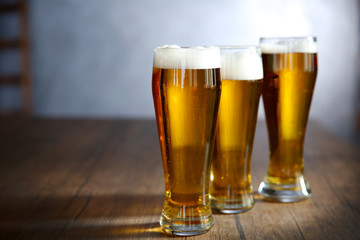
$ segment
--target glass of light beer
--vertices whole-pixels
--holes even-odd
[[[224,213],[238,213],[251,209],[254,204],[250,170],[251,166],[252,150],[257,119],[259,101],[262,89],[263,79],[263,67],[259,47],[253,46],[243,47],[240,46],[236,47],[221,47],[221,67],[222,89],[218,117],[214,150],[211,171],[211,202],[212,208]]]
[[[154,55],[152,85],[153,97],[162,156],[165,181],[165,199],[160,224],[163,230],[168,233],[186,236],[201,234],[210,230],[213,225],[213,219],[211,211],[209,191],[210,183],[210,161],[212,156],[216,125],[221,89],[220,65],[221,61],[219,48],[213,47],[202,47],[186,48],[172,45],[155,48]]]
[[[263,101],[269,138],[270,152],[270,161],[267,175],[259,187],[258,192],[263,195],[265,199],[282,202],[293,202],[308,198],[311,194],[311,190],[309,185],[305,178],[304,171],[304,162],[303,155],[305,134],[312,97],[317,74],[317,45],[315,37],[299,37],[297,38],[261,38],[260,43],[261,48],[264,72]]]

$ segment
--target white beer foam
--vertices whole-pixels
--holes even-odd
[[[264,42],[260,44],[262,53],[313,53],[317,53],[317,43],[308,39],[304,38],[306,39],[296,39],[293,41],[288,41],[279,39],[277,42],[267,43]]]
[[[221,64],[220,53],[220,49],[217,47],[198,47],[182,48],[176,45],[167,45],[155,48],[154,53],[154,57],[153,66],[157,68],[170,69],[201,69],[220,68]]]
[[[263,79],[263,70],[262,59],[255,49],[253,51],[231,52],[227,52],[225,51],[221,53],[221,74],[222,80],[254,80]]]

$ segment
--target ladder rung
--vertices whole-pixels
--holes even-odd
[[[14,40],[0,39],[0,49],[4,49],[17,48],[19,45],[19,40]]]
[[[15,109],[0,109],[0,117],[20,117],[21,115],[21,114],[17,108]]]
[[[12,3],[14,4],[0,4],[0,13],[9,12],[14,12],[18,10],[19,6],[17,3]]]
[[[10,75],[6,76],[0,76],[0,85],[20,85],[20,76],[16,75]]]

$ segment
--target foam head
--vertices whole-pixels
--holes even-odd
[[[157,68],[170,69],[203,69],[220,68],[221,64],[220,55],[220,49],[216,47],[195,47],[183,48],[176,45],[166,45],[154,49],[154,59],[153,66]]]
[[[263,38],[260,40],[260,44],[262,53],[317,53],[317,47],[316,38],[311,37],[307,37],[301,38],[302,37],[298,38]]]
[[[254,46],[255,47],[241,47],[221,48],[221,74],[222,80],[254,80],[263,79],[263,71],[262,60],[258,48]]]

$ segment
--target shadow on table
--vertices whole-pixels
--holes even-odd
[[[50,238],[61,239],[78,239],[131,238],[148,238],[155,237],[162,238],[173,237],[162,232],[159,223],[163,201],[163,196],[153,195],[112,195],[107,196],[90,196],[68,197],[32,197],[0,199],[0,239],[12,239],[35,238],[46,239]]]
[[[50,221],[36,221],[31,223],[27,223],[23,222],[15,227],[8,224],[0,224],[0,238],[3,239],[73,239],[100,239],[123,238],[173,238],[173,236],[165,234],[161,229],[158,222],[154,222],[139,224],[123,224],[106,226],[108,225],[81,225],[69,223],[62,223]]]

